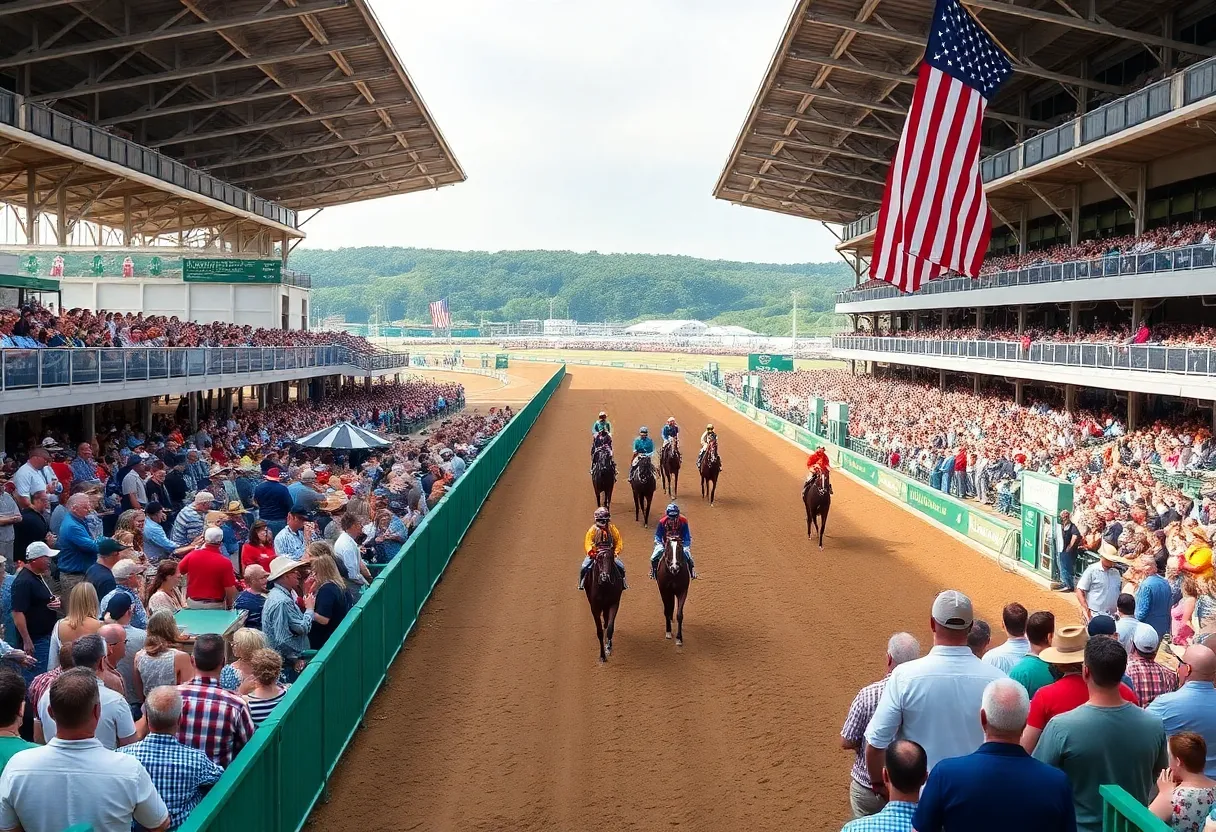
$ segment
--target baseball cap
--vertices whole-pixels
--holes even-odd
[[[153,516],[160,513],[165,508],[157,501],[153,500],[146,505],[145,510],[145,516]]]
[[[946,590],[937,595],[932,607],[932,618],[940,625],[948,629],[959,630],[964,630],[972,625],[974,618],[971,600],[965,595],[955,590]]]
[[[132,601],[129,595],[122,592],[115,592],[108,601],[104,612],[112,620],[116,621],[126,615],[132,606]]]
[[[204,539],[206,543],[215,544],[221,543],[223,540],[223,530],[216,527],[210,527],[205,530]]]
[[[121,561],[114,566],[112,571],[113,575],[116,580],[124,580],[136,574],[142,573],[145,568],[135,561],[128,558]]]
[[[1095,615],[1088,623],[1087,630],[1089,636],[1112,636],[1116,635],[1117,629],[1115,621],[1111,616],[1103,614]]]
[[[1159,637],[1155,628],[1146,623],[1141,622],[1136,627],[1133,634],[1133,643],[1136,649],[1144,653],[1156,654],[1159,643]]]
[[[49,557],[54,558],[59,554],[59,550],[50,548],[45,542],[37,541],[28,545],[25,555],[25,560],[28,561],[43,557]]]
[[[98,552],[99,556],[106,556],[116,554],[131,548],[129,545],[125,545],[114,539],[109,537],[103,537],[98,542]]]

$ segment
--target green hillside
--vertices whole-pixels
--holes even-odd
[[[313,315],[343,314],[349,322],[365,322],[373,311],[382,306],[387,320],[429,321],[428,302],[447,297],[454,320],[476,322],[481,320],[514,321],[547,317],[550,297],[556,297],[554,315],[586,321],[634,321],[651,317],[686,318],[740,325],[771,335],[789,334],[792,289],[799,289],[799,333],[809,335],[840,330],[844,323],[832,313],[835,293],[850,284],[853,276],[844,262],[785,265],[706,260],[683,256],[581,253],[555,251],[466,252],[387,247],[298,250],[291,256],[290,267],[313,275]]]

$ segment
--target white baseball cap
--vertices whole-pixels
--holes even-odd
[[[25,556],[25,561],[30,561],[38,558],[47,557],[54,558],[59,554],[59,550],[53,549],[45,543],[40,541],[37,541],[28,545]]]

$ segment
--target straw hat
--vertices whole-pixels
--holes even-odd
[[[272,559],[268,580],[272,581],[276,580],[294,569],[306,567],[307,563],[303,561],[297,561],[287,557],[279,556]]]
[[[1038,657],[1043,661],[1050,664],[1061,664],[1066,665],[1083,663],[1085,647],[1089,639],[1087,628],[1080,626],[1066,626],[1056,630],[1051,646],[1041,651]]]
[[[221,465],[217,463],[213,463],[209,471],[209,477],[216,477],[221,475],[226,472],[230,472],[232,470],[231,466]]]
[[[331,494],[326,497],[318,507],[321,512],[331,513],[344,509],[347,503],[346,497],[336,494]]]
[[[235,500],[228,503],[225,513],[231,515],[248,513],[239,500]]]
[[[1114,563],[1130,566],[1134,565],[1133,561],[1125,557],[1120,556],[1116,547],[1108,542],[1103,541],[1099,549],[1099,554],[1101,558]]]

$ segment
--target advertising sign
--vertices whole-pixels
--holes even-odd
[[[748,365],[748,371],[758,371],[762,370],[771,371],[792,372],[794,368],[793,356],[789,355],[762,353],[749,354]]]
[[[264,284],[280,284],[282,280],[282,262],[277,259],[225,259],[203,258],[183,258],[183,281],[190,282]]]

